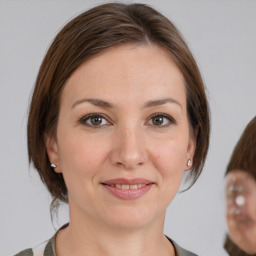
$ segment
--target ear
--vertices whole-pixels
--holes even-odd
[[[59,157],[58,145],[56,139],[51,136],[47,135],[45,137],[45,143],[48,156],[49,160],[50,160],[51,164],[55,163],[57,167],[53,170],[57,173],[61,173],[61,171]]]
[[[198,126],[196,126],[193,132],[190,133],[190,136],[188,144],[186,156],[185,171],[187,171],[192,168],[193,163],[193,159],[195,152],[196,148],[196,144],[198,131]],[[191,165],[188,165],[188,161],[190,160],[191,161]]]

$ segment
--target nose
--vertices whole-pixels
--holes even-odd
[[[121,128],[113,135],[111,155],[110,158],[113,165],[118,166],[127,170],[131,170],[143,165],[147,162],[148,158],[148,154],[146,148],[143,132],[138,128],[126,127],[128,128]]]

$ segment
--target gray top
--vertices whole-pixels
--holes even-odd
[[[13,255],[16,256],[56,256],[55,245],[55,238],[57,234],[58,231],[57,231],[52,238],[46,241],[38,246],[34,248],[30,248],[22,251],[17,254]],[[197,256],[197,255],[186,250],[182,248],[176,243],[168,237],[167,237],[169,241],[173,244],[175,251],[176,256]],[[65,228],[68,224],[65,224],[61,229]]]

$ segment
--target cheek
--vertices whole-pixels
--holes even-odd
[[[186,152],[185,148],[187,147],[181,145],[178,141],[167,141],[166,142],[154,147],[154,165],[158,172],[159,181],[161,189],[166,198],[168,204],[169,204],[177,192],[181,184],[184,172],[184,165]]]
[[[60,141],[59,153],[60,157],[60,162],[63,173],[68,173],[72,172],[72,176],[73,175],[77,174],[78,176],[82,175],[87,176],[93,176],[99,168],[99,167],[104,161],[106,157],[107,153],[107,147],[106,143],[102,143],[99,139],[91,138],[90,136],[80,135],[75,136],[73,133],[72,136],[65,135],[65,139]]]
[[[251,219],[253,219],[255,227],[256,227],[256,194],[252,195],[248,198],[248,213]],[[256,191],[254,192],[255,194],[256,192]]]
[[[173,175],[184,172],[184,165],[186,157],[186,146],[178,141],[171,140],[167,140],[154,146],[153,150],[155,157],[155,164],[158,168],[158,169],[162,171],[164,175]]]

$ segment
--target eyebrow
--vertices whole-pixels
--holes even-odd
[[[113,108],[113,105],[108,102],[98,99],[86,98],[78,100],[77,101],[73,103],[72,108],[73,108],[78,105],[85,102],[88,102],[96,106],[106,108]]]
[[[163,105],[167,103],[173,103],[178,105],[181,109],[182,110],[183,110],[182,107],[181,103],[180,103],[176,100],[172,98],[166,98],[162,99],[149,101],[144,104],[143,108],[147,108],[152,107]]]
[[[83,103],[87,102],[99,107],[108,108],[113,108],[113,104],[110,103],[100,99],[86,98],[75,101],[72,105],[72,108],[82,103]],[[143,106],[143,108],[148,108],[163,105],[167,103],[173,103],[178,105],[183,111],[182,106],[177,100],[176,100],[172,98],[165,98],[163,99],[153,100],[146,102]]]

